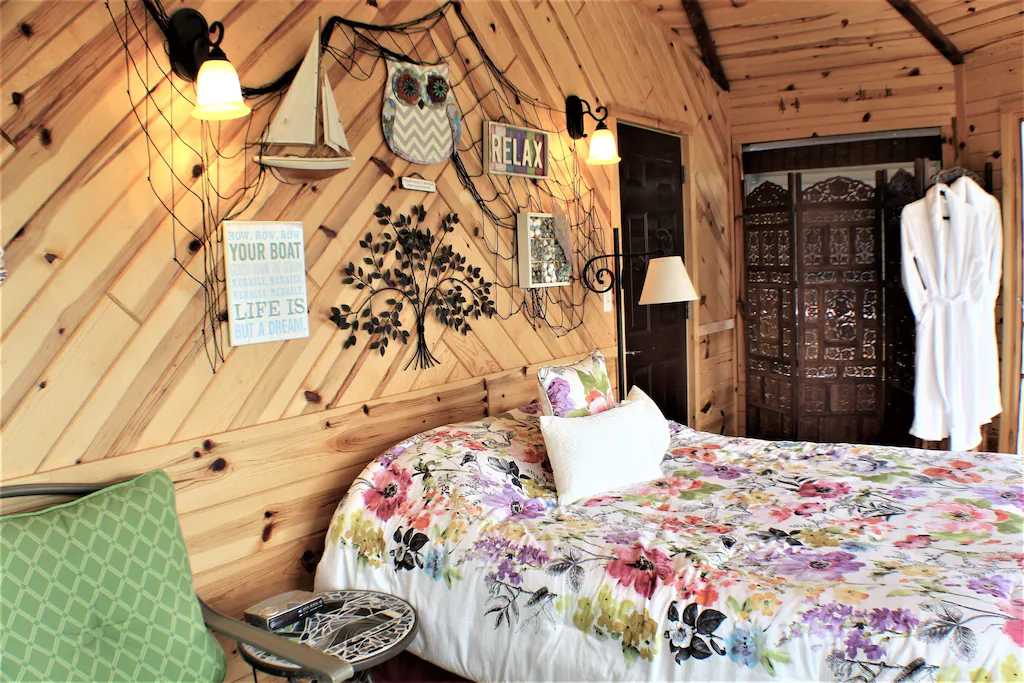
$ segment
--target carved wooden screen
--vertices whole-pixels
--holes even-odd
[[[878,216],[879,203],[874,187],[848,177],[831,177],[800,191],[800,175],[796,176],[799,311],[797,325],[800,337],[798,438],[805,440],[828,442],[874,442],[880,434],[883,402],[881,300],[881,243]]]
[[[909,432],[913,419],[913,398],[915,363],[915,319],[903,288],[901,262],[901,216],[903,207],[923,196],[925,168],[920,162],[916,170],[917,177],[902,168],[889,179],[884,171],[879,172],[876,186],[882,190],[883,259],[882,264],[884,340],[885,350],[885,391],[882,441],[887,444],[913,445],[914,441]]]
[[[766,181],[744,198],[744,209],[747,310],[747,430],[749,434],[771,439],[796,439],[795,343],[796,335],[794,313],[796,276],[793,244],[795,240],[794,203],[790,190]]]

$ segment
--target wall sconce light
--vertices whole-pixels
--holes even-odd
[[[626,378],[625,357],[628,353],[625,349],[621,277],[622,265],[635,258],[649,258],[647,271],[639,300],[640,305],[662,304],[693,301],[699,298],[681,257],[669,254],[672,236],[664,228],[655,233],[663,247],[647,252],[621,252],[619,229],[615,228],[613,232],[613,253],[595,256],[586,262],[582,271],[582,283],[587,290],[601,294],[614,288],[617,340],[617,369],[619,378]],[[626,381],[619,379],[620,400],[625,396]],[[601,266],[597,263],[603,259],[612,259],[610,266]]]
[[[584,114],[588,114],[598,123],[590,142],[590,152],[586,163],[592,165],[604,165],[617,163],[621,160],[618,154],[615,138],[606,125],[607,111],[604,106],[600,106],[592,111],[589,103],[575,95],[571,95],[566,98],[566,105],[567,127],[570,137],[575,140],[586,136],[584,129]]]
[[[191,116],[203,120],[227,120],[247,116],[252,109],[243,102],[238,74],[227,59],[220,45],[224,35],[224,25],[219,21],[208,24],[202,14],[192,8],[182,8],[170,16],[166,33],[168,54],[173,71],[185,80],[196,82],[197,102]],[[214,34],[218,35],[215,41],[211,39]]]

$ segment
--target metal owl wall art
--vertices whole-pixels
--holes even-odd
[[[387,79],[384,92],[382,121],[385,138],[390,149],[402,159],[419,164],[432,164],[442,162],[454,152],[461,136],[461,123],[459,109],[449,82],[449,68],[448,64],[428,65],[417,65],[387,60]]]

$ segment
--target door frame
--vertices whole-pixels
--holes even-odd
[[[681,121],[654,118],[626,107],[609,104],[606,123],[611,130],[616,130],[619,123],[678,137],[680,141],[681,160],[684,167],[690,168],[689,142],[693,131],[692,125]],[[689,317],[685,324],[686,336],[687,424],[697,430],[698,399],[700,388],[700,377],[698,369],[698,333],[701,308],[699,300],[689,306]],[[683,208],[683,236],[684,262],[696,292],[700,294],[700,273],[693,221],[693,194],[691,190],[692,182],[690,178],[685,178],[682,188]],[[613,226],[621,224],[620,189],[618,163],[603,167],[609,170],[611,222]],[[621,335],[625,346],[624,326],[625,316],[616,311],[616,334]],[[610,243],[611,235],[610,229],[605,237]],[[623,284],[617,281],[616,286],[621,289]],[[613,249],[607,244],[608,254]],[[628,355],[623,361],[628,364]]]
[[[998,451],[1008,453],[1018,452],[1020,422],[1022,370],[1022,300],[1024,296],[1022,274],[1024,255],[1022,229],[1022,179],[1021,122],[1024,118],[1024,106],[1019,101],[1003,102],[999,107],[1001,143],[1001,202],[1003,233],[1002,302],[1001,391],[1003,410],[999,420],[999,434]]]

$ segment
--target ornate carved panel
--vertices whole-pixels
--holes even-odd
[[[884,187],[882,227],[882,284],[884,293],[879,312],[883,320],[883,329],[878,337],[864,338],[865,359],[872,353],[884,357],[884,392],[875,400],[882,405],[884,414],[883,427],[886,443],[912,444],[913,440],[908,432],[913,416],[913,397],[915,362],[915,321],[903,288],[901,262],[901,215],[904,206],[918,199],[923,189],[913,174],[901,169],[885,182],[884,174],[880,174],[880,186]],[[923,164],[918,164],[915,173],[926,174]]]
[[[835,203],[868,202],[875,201],[875,188],[858,180],[841,176],[835,176],[819,182],[806,189],[802,194],[802,200],[806,203]]]
[[[885,327],[893,308],[882,287],[890,285],[883,272],[899,273],[898,213],[893,219],[882,205],[895,189],[904,197],[913,184],[903,173],[884,183],[881,192],[860,180],[836,176],[799,191],[799,176],[791,176],[792,189],[765,182],[746,198],[745,211],[748,301],[748,434],[770,438],[872,442],[879,438],[886,404],[883,364],[902,362],[913,377],[912,340],[909,355],[894,361],[885,356],[899,344]],[[902,336],[913,320],[898,318]]]
[[[849,439],[852,433],[857,441],[873,441],[880,417],[881,359],[878,348],[881,268],[881,243],[878,196],[872,186],[851,178],[833,177],[813,185],[801,193],[797,208],[797,276],[801,304],[799,324],[804,344],[799,375],[801,403],[798,407],[799,438],[826,441]]]
[[[918,160],[914,175],[902,169],[890,178],[880,171],[874,185],[838,175],[801,189],[800,175],[790,174],[788,188],[765,181],[745,199],[748,358],[748,434],[770,438],[797,438],[806,440],[905,443],[912,410],[914,363],[914,320],[900,282],[900,210],[922,192],[918,179],[925,176],[925,160]],[[901,425],[894,433],[892,414]]]
[[[795,390],[794,383],[796,355],[795,320],[795,274],[794,265],[795,239],[792,198],[789,190],[771,182],[764,182],[745,198],[744,215],[746,270],[748,385],[748,433],[771,438],[795,438]]]

